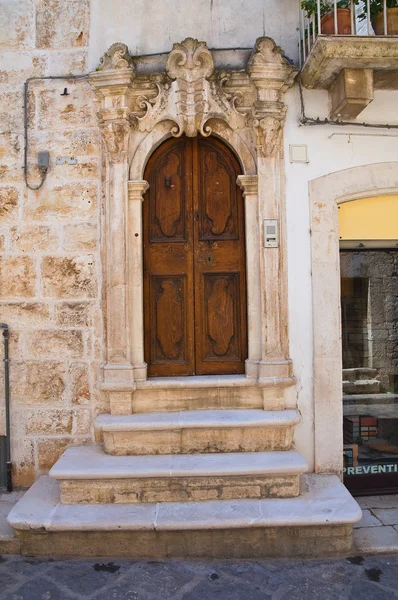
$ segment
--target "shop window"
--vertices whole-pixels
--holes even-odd
[[[344,450],[344,482],[353,493],[361,494],[398,492],[398,195],[389,195],[352,201],[339,205],[342,346],[343,364],[343,428]]]
[[[356,493],[393,492],[398,491],[398,398],[397,391],[398,369],[398,250],[383,249],[379,250],[341,251],[340,256],[341,278],[341,303],[343,370],[343,405],[344,473],[346,486]]]

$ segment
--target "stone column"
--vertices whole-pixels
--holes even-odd
[[[103,238],[104,282],[106,314],[106,363],[103,370],[104,386],[108,393],[112,414],[126,414],[131,412],[132,392],[134,388],[134,379],[129,338],[129,325],[127,303],[127,234],[128,212],[128,148],[131,131],[131,117],[130,100],[134,71],[131,58],[126,45],[117,43],[112,46],[104,56],[102,63],[95,73],[90,74],[90,80],[98,99],[99,109],[97,114],[102,135],[105,164],[105,204]]]
[[[147,365],[144,359],[144,319],[143,296],[143,248],[142,225],[142,208],[143,196],[149,187],[149,185],[145,180],[139,181],[128,181],[128,188],[129,209],[128,218],[128,293],[129,321],[132,325],[130,332],[131,359],[134,372],[134,381],[147,379]]]
[[[252,121],[257,140],[258,192],[259,196],[258,219],[261,225],[259,245],[261,249],[260,254],[262,331],[262,354],[259,366],[259,380],[260,384],[270,378],[291,379],[292,365],[289,359],[288,336],[287,279],[285,257],[286,247],[285,230],[284,166],[282,136],[286,109],[282,99],[284,92],[292,85],[296,74],[296,68],[286,61],[281,51],[270,38],[259,38],[248,66],[248,74],[256,92],[252,113]],[[264,219],[276,219],[278,223],[279,239],[279,248],[264,248]]]
[[[245,203],[245,224],[246,242],[247,286],[248,310],[248,338],[249,342],[248,349],[248,358],[246,361],[246,376],[251,377],[258,378],[258,369],[262,354],[262,339],[261,332],[258,327],[258,323],[261,322],[261,290],[257,279],[256,274],[260,272],[260,235],[258,207],[258,175],[239,175],[237,181],[242,190]]]

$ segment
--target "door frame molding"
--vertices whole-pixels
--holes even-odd
[[[184,134],[190,137],[213,134],[229,145],[241,163],[242,173],[236,181],[243,191],[245,207],[247,278],[248,356],[246,363],[246,377],[275,394],[294,384],[288,342],[287,275],[285,217],[285,181],[283,139],[283,127],[287,108],[283,102],[283,94],[293,83],[298,70],[283,57],[282,51],[270,37],[258,39],[245,71],[216,71],[214,58],[205,43],[189,38],[174,46],[167,58],[164,72],[137,76],[133,59],[124,44],[116,43],[105,54],[97,71],[90,74],[90,81],[97,97],[99,126],[102,134],[105,169],[104,180],[103,274],[106,333],[105,363],[100,384],[114,414],[132,413],[132,399],[137,381],[146,381],[147,369],[144,359],[142,212],[142,201],[149,184],[142,177],[150,155],[167,138]],[[277,219],[279,224],[279,248],[264,248],[263,219]]]
[[[311,249],[313,318],[314,426],[315,448],[315,472],[343,473],[343,428],[341,318],[339,241],[338,224],[338,206],[343,203],[367,197],[380,196],[398,193],[398,162],[385,162],[354,167],[322,176],[309,182],[309,188],[311,228]]]

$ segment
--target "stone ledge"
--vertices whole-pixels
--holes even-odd
[[[207,389],[222,388],[220,389],[239,388],[251,388],[255,387],[264,388],[283,388],[293,386],[296,382],[295,377],[266,377],[258,379],[245,376],[246,375],[225,375],[219,376],[216,375],[212,376],[165,377],[150,378],[144,381],[118,382],[111,382],[107,381],[99,383],[99,388],[105,392],[110,392],[144,390],[184,390]]]
[[[301,80],[304,86],[309,89],[328,89],[343,68],[354,69],[373,69],[375,73],[375,89],[398,89],[397,65],[398,61],[398,36],[318,36],[301,72]]]
[[[352,525],[361,519],[362,515],[361,509],[336,475],[312,475],[302,476],[305,490],[299,497],[283,499],[241,500],[232,501],[226,500],[184,503],[65,505],[60,504],[59,484],[48,476],[41,476],[8,515],[8,523],[18,531],[76,532],[145,531],[174,531],[240,529],[256,528],[325,526],[325,537],[333,526]]]
[[[113,456],[105,454],[101,446],[72,446],[68,448],[50,471],[50,477],[59,480],[88,480],[169,477],[179,477],[194,476],[198,477],[215,476],[302,474],[308,469],[308,465],[304,458],[296,451],[253,453],[237,453],[215,454],[182,455],[134,456]]]
[[[114,432],[168,430],[173,430],[187,428],[210,428],[271,427],[281,427],[292,426],[300,422],[297,410],[265,411],[260,409],[234,410],[223,409],[221,410],[199,410],[175,412],[144,413],[129,415],[115,415],[103,414],[96,418],[94,425],[96,429],[106,432]]]

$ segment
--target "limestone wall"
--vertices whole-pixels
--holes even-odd
[[[67,443],[91,440],[91,424],[100,402],[94,387],[102,349],[100,228],[100,140],[93,104],[93,95],[87,80],[31,82],[28,104],[29,122],[29,182],[36,185],[40,179],[34,168],[39,150],[50,151],[50,169],[44,186],[38,191],[27,190],[23,178],[23,82],[30,76],[86,73],[90,19],[90,0],[20,0],[0,2],[0,188],[0,321],[8,323],[11,331],[11,366],[12,455],[16,485],[28,485],[41,473],[49,470]],[[4,392],[3,369],[1,364],[0,407],[0,434],[4,434]],[[56,157],[73,156],[77,158],[77,165],[55,165]],[[61,96],[66,86],[68,95]]]

